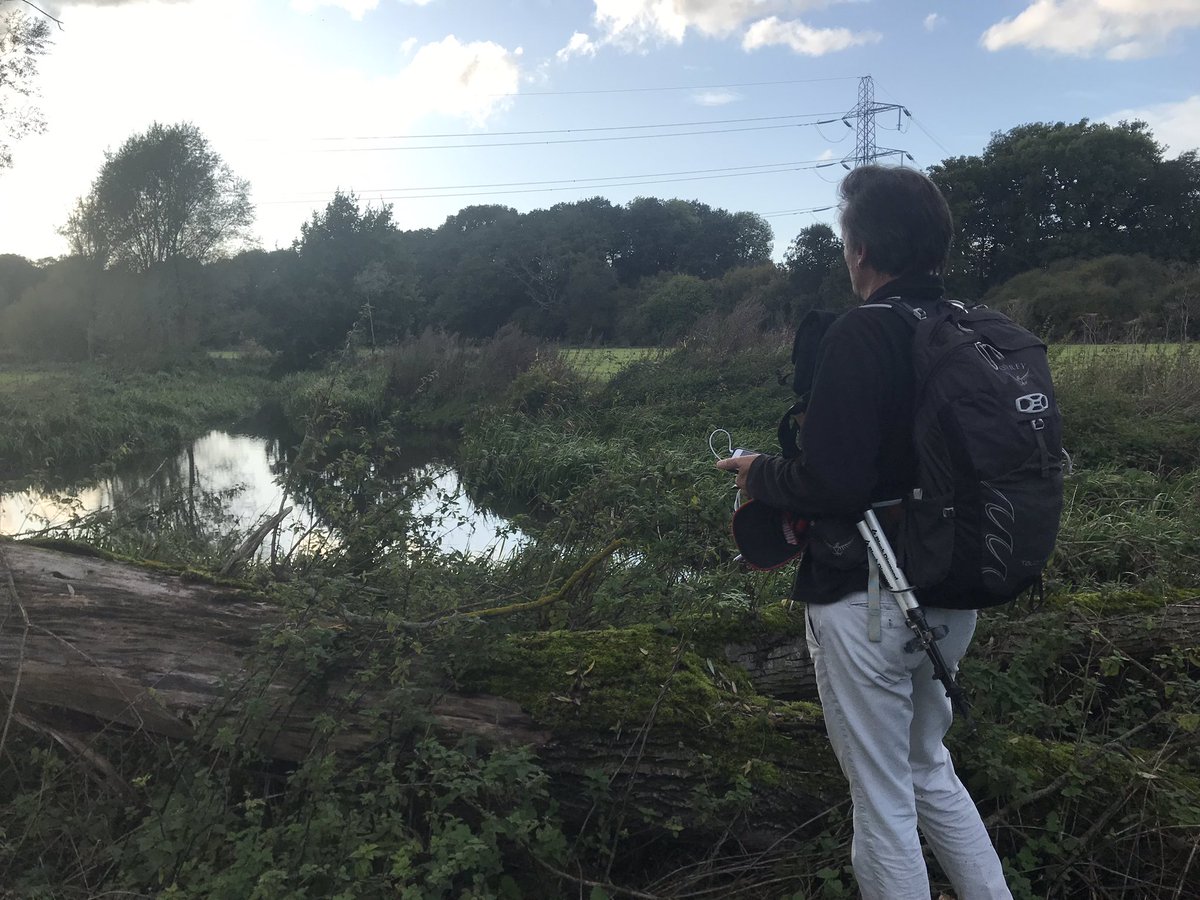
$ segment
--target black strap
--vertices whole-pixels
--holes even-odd
[[[1051,457],[1043,435],[1045,424],[1041,418],[1033,420],[1030,424],[1034,431],[1035,438],[1039,448],[1041,457],[1041,474],[1043,478],[1049,478],[1051,473]]]

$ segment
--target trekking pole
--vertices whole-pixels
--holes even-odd
[[[948,668],[936,642],[949,632],[945,625],[930,627],[913,591],[897,561],[893,550],[873,510],[868,509],[858,527],[888,586],[905,615],[907,624],[916,636],[905,645],[906,652],[914,652],[919,649],[924,650],[932,664],[935,679],[941,682],[954,709],[971,725],[970,707],[963,690],[958,686]]]

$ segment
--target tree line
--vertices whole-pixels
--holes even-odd
[[[800,230],[779,266],[771,262],[772,228],[761,216],[688,201],[642,197],[620,206],[598,196],[523,213],[502,205],[469,205],[436,228],[400,230],[390,205],[365,206],[350,192],[340,192],[304,224],[290,248],[274,251],[243,249],[253,215],[248,184],[233,173],[194,125],[155,125],[109,154],[95,181],[63,226],[71,255],[41,264],[0,255],[0,353],[43,359],[112,359],[152,365],[186,352],[251,345],[274,351],[285,368],[311,365],[343,344],[350,329],[377,346],[431,328],[482,339],[509,325],[545,339],[575,343],[668,344],[683,338],[701,318],[753,303],[765,325],[786,326],[809,308],[853,304],[837,232],[821,223]],[[948,158],[928,171],[947,196],[958,228],[946,279],[954,296],[1001,305],[1051,340],[1194,337],[1200,317],[1200,161],[1192,150],[1169,160],[1144,123],[1103,124],[1087,122],[1024,125],[994,136],[981,155]]]

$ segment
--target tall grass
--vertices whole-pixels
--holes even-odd
[[[343,424],[372,426],[390,417],[415,427],[442,427],[462,424],[476,407],[496,399],[519,374],[530,368],[545,352],[537,340],[507,326],[488,341],[475,343],[446,332],[429,330],[405,341],[364,355],[345,354],[323,371],[296,373],[283,379],[280,390],[287,416],[299,426],[328,410],[335,410]]]
[[[98,366],[81,364],[26,369],[7,367],[0,374],[0,478],[41,471],[51,473],[86,464],[117,460],[127,455],[171,448],[217,425],[228,425],[257,411],[270,392],[270,385],[257,366],[205,365],[192,369],[158,373],[118,373]]]
[[[1112,347],[1081,353],[1055,349],[1051,361],[1064,418],[1064,444],[1082,467],[1112,465],[1158,471],[1200,469],[1200,351],[1193,345],[1152,345],[1140,348]]]

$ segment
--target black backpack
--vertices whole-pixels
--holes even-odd
[[[1063,504],[1062,422],[1055,396],[1044,343],[997,311],[942,300],[923,307],[890,298],[870,306],[891,308],[912,326],[915,389],[913,438],[917,462],[916,486],[903,500],[903,513],[895,536],[901,564],[922,605],[950,608],[983,608],[1008,602],[1040,581],[1040,575],[1054,548]]]
[[[799,416],[807,409],[817,357],[821,342],[832,323],[841,315],[837,312],[822,310],[810,310],[801,321],[796,330],[791,355],[792,373],[779,373],[778,380],[780,385],[790,384],[797,399],[780,420],[778,434],[782,455],[787,458],[797,457],[801,455]]]

